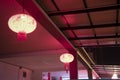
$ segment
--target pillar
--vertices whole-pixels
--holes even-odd
[[[93,80],[92,74],[92,70],[91,69],[87,69],[88,73],[88,78],[89,80]]]
[[[78,71],[77,58],[77,54],[73,54],[74,58],[74,60],[70,63],[69,68],[70,66],[70,80],[78,80]]]

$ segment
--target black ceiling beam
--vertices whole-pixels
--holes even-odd
[[[119,22],[119,9],[116,9],[116,24],[120,23]],[[116,36],[118,36],[118,26],[116,26]],[[117,0],[117,4],[119,4],[119,0]],[[118,44],[117,40],[117,38],[115,43]]]
[[[119,70],[120,71],[119,67],[118,69],[114,69],[114,67],[110,68],[100,67],[94,67],[92,68],[98,70],[99,69],[103,70],[103,68],[106,68],[104,69],[108,71],[115,70]]]
[[[84,26],[77,26],[65,27],[61,27],[60,30],[72,30],[83,29],[87,29],[100,28],[106,28],[111,27],[120,26],[120,23],[110,23],[108,24],[100,24],[89,26],[90,25]]]
[[[116,36],[117,35],[112,35],[108,36],[97,36],[93,37],[95,36],[91,37],[85,37],[73,38],[67,38],[70,40],[85,40],[96,39],[100,39],[113,38],[119,38],[120,36],[120,35]]]
[[[78,48],[84,47],[85,48],[91,48],[104,47],[113,47],[120,46],[120,44],[115,45],[117,44],[104,44],[96,45],[98,44],[94,45],[84,45],[74,46]]]
[[[116,4],[118,5],[113,5],[101,7],[95,8],[89,8],[82,10],[77,10],[63,11],[58,11],[52,12],[48,12],[48,15],[51,16],[64,15],[73,14],[84,13],[91,12],[104,11],[109,10],[120,9],[120,4]]]

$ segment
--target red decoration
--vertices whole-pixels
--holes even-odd
[[[36,28],[37,23],[36,23],[35,19],[31,16],[26,14],[17,14],[12,16],[11,16],[8,21],[8,25],[9,27],[12,31],[17,33],[18,35],[18,39],[23,40],[21,39],[25,40],[26,38],[26,34],[33,32]]]
[[[69,63],[73,61],[74,59],[73,55],[68,53],[65,53],[60,56],[60,61],[64,63],[65,65],[65,69],[67,73],[69,69]]]
[[[48,74],[48,80],[51,80],[51,75],[49,71]]]
[[[60,75],[60,80],[62,80],[62,77]]]

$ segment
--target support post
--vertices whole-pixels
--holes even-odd
[[[88,78],[89,80],[93,80],[92,74],[92,70],[90,69],[86,70],[88,71]]]
[[[74,52],[73,57],[74,55],[74,60],[71,62],[69,66],[70,66],[70,80],[78,80],[78,71],[77,58],[77,54],[76,56]]]

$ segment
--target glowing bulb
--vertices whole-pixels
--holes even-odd
[[[115,72],[112,77],[112,79],[118,79],[118,76]]]

